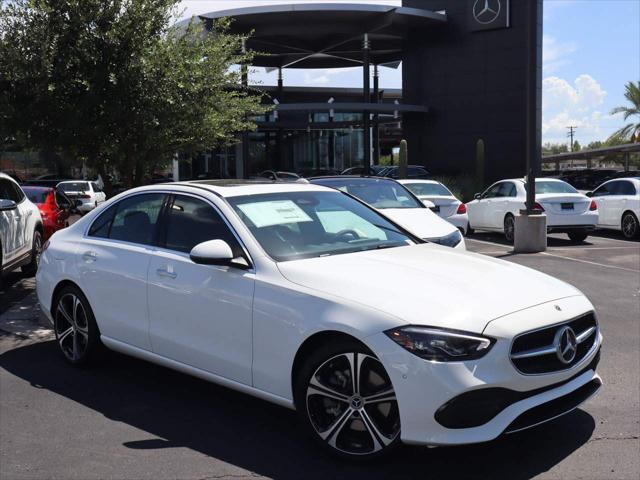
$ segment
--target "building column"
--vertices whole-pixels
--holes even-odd
[[[379,118],[379,114],[375,112],[373,119],[373,165],[379,165],[380,161],[380,151]],[[377,64],[374,65],[373,84],[373,103],[379,103],[379,73],[378,66]]]
[[[249,132],[245,130],[242,134],[242,178],[249,178]],[[245,63],[241,67],[241,81],[243,88],[247,89],[248,85],[248,67]],[[243,38],[242,45],[242,54],[246,53],[246,42]]]
[[[365,104],[369,104],[371,100],[370,89],[370,44],[368,34],[364,34],[363,43],[363,100]],[[371,139],[370,124],[369,111],[365,109],[363,112],[363,140],[364,154],[363,165],[366,168],[371,166]]]

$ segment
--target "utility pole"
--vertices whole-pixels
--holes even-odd
[[[566,127],[569,131],[566,136],[570,138],[570,151],[573,152],[574,150],[574,136],[575,130],[579,127],[575,126],[570,126]]]

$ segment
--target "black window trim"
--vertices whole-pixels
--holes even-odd
[[[179,255],[184,257],[189,258],[189,254],[181,251],[170,249],[160,245],[161,235],[164,235],[163,231],[166,227],[167,211],[175,195],[181,195],[190,196],[204,201],[214,209],[219,214],[238,242],[245,255],[245,259],[248,263],[248,267],[236,267],[255,273],[255,264],[245,244],[219,207],[206,197],[195,193],[171,190],[150,190],[132,193],[124,197],[118,199],[118,201],[106,207],[89,225],[84,231],[83,238],[134,246],[146,248],[151,248]],[[117,212],[120,203],[135,196],[147,195],[148,194],[161,194],[165,196],[155,226],[151,244],[144,244],[89,235],[90,230],[99,217],[109,209],[116,206],[114,216]],[[220,198],[216,193],[204,188],[209,193],[213,193]]]
[[[14,180],[10,177],[6,178],[2,178],[2,179],[7,181],[16,191],[22,198],[19,201],[15,202],[17,206],[18,205],[22,204],[27,198],[26,194],[24,192],[19,184]]]

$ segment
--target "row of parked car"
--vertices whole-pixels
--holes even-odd
[[[37,181],[25,182],[21,185],[13,178],[8,175],[0,173],[0,274],[20,268],[27,273],[35,273],[42,245],[57,231],[67,227],[72,213],[83,214],[91,211],[106,200],[106,195],[96,182],[71,180],[67,181],[49,180],[41,179]]]

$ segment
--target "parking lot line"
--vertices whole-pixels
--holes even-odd
[[[551,247],[554,251],[559,250],[568,250],[573,251],[581,249],[588,250],[620,250],[629,249],[640,250],[640,245],[638,246],[616,247],[591,247],[587,246],[581,247],[580,246],[574,247]]]
[[[602,267],[607,268],[622,270],[635,273],[640,273],[640,270],[632,269],[595,262],[559,255],[554,254],[546,252],[542,252],[539,254],[559,258],[576,262],[594,265]]]

